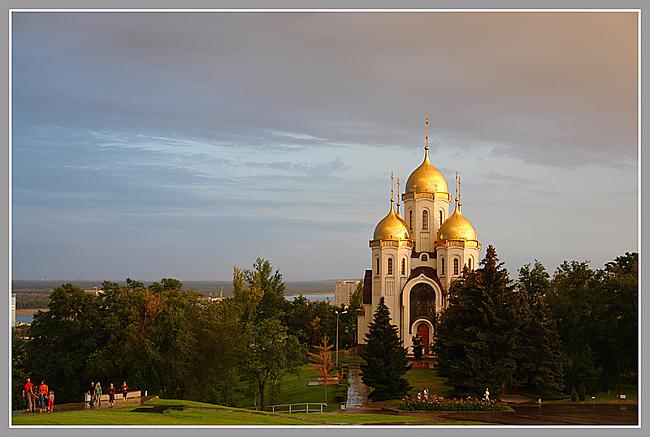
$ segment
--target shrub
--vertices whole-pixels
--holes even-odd
[[[578,398],[580,401],[584,401],[586,398],[586,388],[584,383],[582,382],[581,382],[578,387],[578,391],[577,392]]]
[[[345,403],[347,400],[348,383],[343,383],[342,384],[338,384],[334,394],[334,401],[340,403]]]
[[[400,409],[405,410],[444,411],[508,411],[510,407],[499,405],[493,400],[480,399],[472,397],[462,398],[445,399],[433,394],[428,396],[418,392],[417,397],[404,397]]]
[[[571,401],[573,401],[574,402],[578,400],[578,394],[575,388],[576,387],[572,387],[571,392]]]

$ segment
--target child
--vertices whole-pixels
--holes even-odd
[[[91,408],[92,397],[89,389],[85,394],[84,397],[86,408]]]
[[[47,410],[48,412],[52,412],[53,410],[55,395],[54,397],[54,391],[52,390],[50,390],[48,397],[48,405]]]

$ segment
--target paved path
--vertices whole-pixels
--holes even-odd
[[[349,384],[348,389],[346,405],[346,409],[362,408],[367,406],[367,388],[361,378],[360,366],[356,365],[349,366],[348,381]]]

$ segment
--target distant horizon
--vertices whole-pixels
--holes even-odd
[[[68,278],[62,279],[51,279],[47,278],[41,279],[32,279],[12,278],[12,282],[16,281],[33,282],[95,282],[111,281],[116,282],[125,282],[127,278],[143,282],[158,282],[164,278],[169,278],[178,280],[183,283],[188,282],[202,282],[206,283],[210,282],[219,283],[232,283],[232,278],[228,279],[183,279],[172,276],[162,276],[157,279],[144,279],[127,276],[121,279],[116,279],[112,278],[106,279],[85,279],[81,278],[73,279]],[[284,283],[305,283],[326,282],[346,280],[358,280],[363,281],[363,274],[359,278],[347,277],[341,277],[321,279],[287,279],[285,275],[281,272]],[[614,256],[609,260],[599,266],[594,266],[590,260],[567,259],[563,261],[572,262],[572,261],[583,262],[587,262],[590,268],[594,270],[604,269],[606,263],[613,262],[617,257],[624,256],[625,252]],[[516,280],[520,268],[528,264],[533,265],[535,260],[529,262],[517,267],[514,270],[505,265],[511,280]],[[547,272],[552,276],[562,263],[550,268],[542,262]],[[626,251],[632,253],[638,253],[638,251]],[[370,271],[370,265],[365,269]]]

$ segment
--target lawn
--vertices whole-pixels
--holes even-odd
[[[291,374],[285,375],[280,381],[275,394],[268,403],[270,404],[282,404],[303,403],[307,402],[314,403],[318,403],[325,402],[325,395],[323,386],[308,386],[308,381],[318,379],[316,370],[308,365],[303,365],[297,375]],[[340,408],[340,404],[334,401],[334,393],[336,389],[336,385],[332,384],[328,386],[327,401],[328,404],[325,411],[332,411]]]
[[[188,408],[182,411],[169,410],[163,413],[149,413],[133,412],[134,407],[56,412],[47,414],[25,415],[13,416],[13,425],[302,425],[306,423],[298,419],[289,418],[271,413],[267,414],[255,412],[239,411],[222,408]]]
[[[431,394],[436,394],[444,396],[444,393],[452,388],[452,387],[446,385],[446,382],[444,378],[440,377],[435,369],[423,369],[419,368],[409,370],[406,375],[407,379],[412,387],[409,395],[416,395],[418,391],[422,391],[424,388],[428,388]]]
[[[266,425],[284,426],[291,425],[311,426],[328,425],[408,424],[479,424],[479,422],[457,422],[453,421],[433,422],[429,419],[425,420],[419,417],[375,414],[335,413],[285,415],[233,408],[188,401],[152,399],[146,406],[151,408],[155,405],[186,405],[183,411],[169,410],[163,413],[134,412],[135,407],[55,412],[46,414],[24,415],[13,416],[13,425],[19,426],[42,425],[143,425],[154,426],[177,425],[223,425],[227,426]]]
[[[406,374],[407,379],[412,388],[409,392],[410,397],[411,396],[417,395],[418,391],[422,391],[426,386],[431,394],[437,394],[443,396],[445,392],[451,389],[451,387],[447,386],[444,378],[440,377],[435,369],[426,369],[418,368],[409,370]],[[394,399],[374,403],[373,406],[392,409],[397,409],[402,403],[401,399]]]

